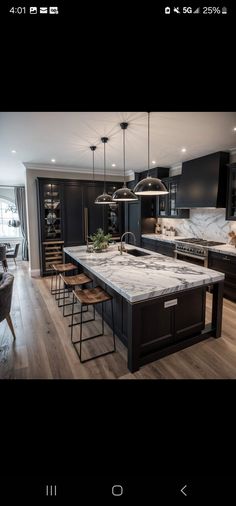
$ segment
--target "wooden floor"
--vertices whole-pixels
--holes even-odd
[[[81,365],[75,349],[71,344],[68,326],[69,318],[63,318],[62,313],[49,290],[49,280],[45,278],[31,278],[28,273],[28,263],[19,261],[16,268],[12,262],[9,267],[9,271],[15,275],[12,308],[11,314],[16,334],[16,340],[14,344],[6,320],[0,324],[0,378],[11,379],[42,379],[59,378],[70,379],[76,378],[83,379],[216,379],[236,378],[236,304],[224,299],[223,324],[222,338],[217,339],[211,338],[186,349],[161,359],[143,367],[133,375],[129,372],[127,366],[127,350],[117,337],[117,352]],[[110,328],[105,325],[106,336],[87,343],[87,355],[107,350],[110,345],[112,349],[112,337]],[[84,332],[99,333],[101,323],[100,316],[97,321],[84,326]],[[211,304],[211,295],[207,293],[207,313],[209,317]],[[78,331],[79,327],[75,327],[75,336]]]

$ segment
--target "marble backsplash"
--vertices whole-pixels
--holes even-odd
[[[228,233],[232,230],[236,230],[236,221],[231,222],[225,220],[225,209],[190,209],[190,219],[173,219],[163,218],[159,219],[162,226],[174,227],[177,235],[196,237],[208,240],[227,242],[228,244],[229,240]]]

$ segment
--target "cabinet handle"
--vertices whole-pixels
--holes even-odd
[[[227,260],[230,261],[230,258],[229,258],[225,256],[224,255],[223,260]]]

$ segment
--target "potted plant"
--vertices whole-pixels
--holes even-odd
[[[96,252],[100,252],[107,248],[108,246],[109,241],[112,239],[112,235],[110,234],[106,234],[105,236],[103,229],[99,228],[100,229],[97,229],[96,233],[90,236],[89,239],[92,241],[94,250]]]

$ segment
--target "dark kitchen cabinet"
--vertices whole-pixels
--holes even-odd
[[[42,276],[51,274],[52,270],[51,263],[62,263],[63,257],[63,246],[72,246],[85,244],[87,240],[87,236],[93,234],[99,227],[103,228],[106,233],[111,232],[114,238],[120,236],[124,227],[123,212],[118,205],[111,206],[94,204],[95,198],[103,192],[103,183],[99,181],[91,182],[92,181],[61,179],[37,178],[38,223],[39,227],[40,271]],[[113,183],[107,182],[107,190],[113,193],[113,186],[122,184],[117,182]]]
[[[105,206],[105,224],[104,228],[106,232],[111,234],[114,240],[120,240],[121,237],[124,231],[124,206],[123,202],[114,203]],[[112,196],[116,189],[122,187],[122,183],[113,182],[115,183],[108,183],[106,186],[106,190],[108,194]]]
[[[63,190],[60,184],[55,181],[49,181],[51,182],[44,181],[40,186],[38,190],[38,200],[41,204],[40,209],[41,235],[42,241],[55,240],[61,240],[63,236],[62,223],[63,195]]]
[[[224,296],[232,301],[236,301],[236,256],[232,255],[228,255],[223,253],[219,253],[211,251],[209,251],[208,256],[208,267],[225,274],[224,289]]]
[[[63,235],[63,189],[57,181],[49,180],[43,180],[41,184],[37,183],[38,218],[39,243],[40,269],[41,275],[51,273],[51,264],[61,263],[63,260],[63,248],[64,244]]]
[[[125,208],[125,231],[133,232],[136,238],[136,245],[140,247],[141,241],[141,200],[139,197],[136,202],[125,203],[124,210]],[[135,173],[135,180],[127,182],[127,187],[133,190],[139,180],[139,173]],[[133,239],[129,234],[125,239],[127,243],[133,244]]]
[[[141,234],[146,233],[153,233],[155,229],[157,210],[157,200],[156,196],[139,196],[137,202],[131,203],[125,205],[125,227],[126,231],[131,231],[135,234],[137,241],[137,245],[141,245]],[[161,167],[155,167],[149,171],[149,175],[152,177],[157,177],[163,180],[163,177],[167,177],[169,173],[169,168]],[[135,180],[128,182],[127,186],[131,189],[133,189],[139,181],[147,177],[148,171],[147,170],[139,173],[135,172]],[[132,243],[132,238],[128,236],[126,241]]]
[[[157,217],[178,218],[184,218],[189,219],[189,209],[177,209],[176,205],[176,201],[179,187],[181,178],[181,174],[177,176],[171,177],[167,179],[163,179],[163,182],[167,188],[169,192],[168,194],[157,197]]]
[[[229,220],[236,220],[236,163],[232,164],[227,167],[228,174],[227,175],[227,200],[226,215],[226,219]]]
[[[103,183],[96,182],[94,183],[89,183],[85,188],[84,202],[85,222],[85,226],[87,231],[87,235],[89,236],[95,233],[98,228],[105,228],[105,207],[107,206],[95,204],[95,200],[97,196],[103,193]]]
[[[205,287],[199,287],[188,291],[170,295],[156,299],[155,301],[145,301],[140,307],[140,334],[141,338],[140,342],[142,358],[159,350],[163,350],[174,344],[184,341],[199,334],[204,329],[205,323],[205,307],[206,291]]]
[[[85,232],[85,228],[84,201],[84,195],[83,186],[78,184],[77,182],[65,182],[63,185],[64,196],[63,217],[64,241],[66,246],[70,246],[81,245],[86,242]]]
[[[139,198],[136,202],[128,203],[125,204],[125,230],[128,231],[133,232],[136,238],[136,245],[140,247],[141,239],[141,201]],[[126,242],[133,244],[133,239],[129,234],[126,238]]]
[[[227,174],[227,165],[229,162],[229,153],[225,152],[217,152],[208,155],[187,161],[182,164],[182,173],[176,199],[176,208],[183,208],[214,207],[225,208],[226,206]]]
[[[148,239],[142,237],[142,239],[141,244],[142,248],[150,250],[160,254],[172,257],[174,257],[175,244],[172,242],[163,241],[158,239],[157,240],[153,239],[154,240],[146,238]]]

